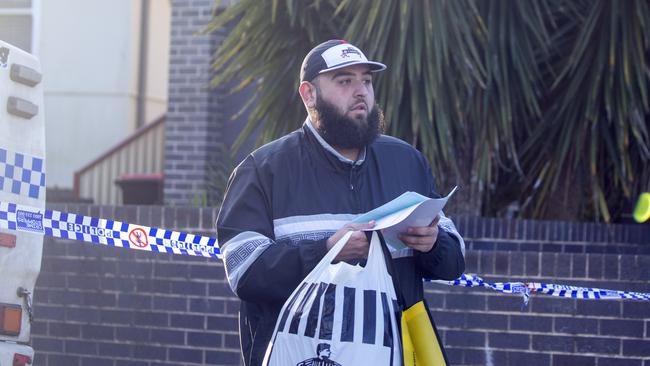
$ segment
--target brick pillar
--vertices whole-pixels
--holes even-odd
[[[217,158],[221,139],[220,126],[222,119],[219,112],[219,91],[209,87],[212,74],[210,67],[211,59],[215,49],[221,44],[224,36],[221,31],[206,35],[200,33],[212,17],[214,0],[172,0],[172,16],[169,89],[169,102],[166,123],[165,162],[164,171],[165,175],[164,200],[166,205],[192,205],[203,202],[207,195],[207,187],[209,176],[210,159]]]

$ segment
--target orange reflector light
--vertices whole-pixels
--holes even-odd
[[[14,356],[13,362],[13,366],[24,366],[32,364],[32,358],[26,355],[20,354],[15,353]]]
[[[22,310],[21,306],[17,305],[9,304],[0,304],[0,334],[15,336],[19,335],[21,330]]]
[[[16,236],[12,234],[2,233],[0,231],[0,247],[13,248],[16,246]]]

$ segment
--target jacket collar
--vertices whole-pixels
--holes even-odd
[[[347,164],[352,165],[361,165],[365,161],[366,155],[366,147],[364,147],[360,155],[360,158],[355,161],[347,158],[341,154],[323,139],[313,125],[309,117],[306,117],[305,124],[310,131],[315,137],[319,144],[328,152],[336,157],[340,161]]]

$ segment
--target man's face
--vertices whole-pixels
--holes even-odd
[[[374,106],[374,91],[372,83],[372,75],[367,65],[355,65],[332,71],[319,75],[317,79],[317,84],[320,91],[319,95],[326,101],[338,108],[339,113],[354,120],[361,121],[365,120]]]
[[[345,68],[328,72],[318,76],[313,83],[317,92],[314,121],[316,127],[321,135],[330,145],[341,148],[361,148],[373,142],[378,135],[383,124],[381,112],[374,102],[374,92],[372,84],[372,76],[367,65],[354,65]]]

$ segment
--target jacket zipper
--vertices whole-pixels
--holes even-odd
[[[361,201],[359,193],[356,189],[354,179],[354,174],[355,170],[357,167],[357,165],[353,165],[350,170],[349,177],[349,188],[354,197],[355,206],[355,212],[357,213],[361,212]]]

